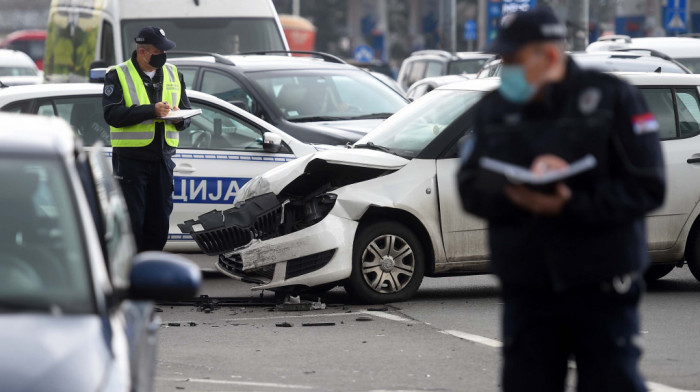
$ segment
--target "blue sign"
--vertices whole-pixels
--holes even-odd
[[[374,58],[374,52],[373,48],[367,45],[359,45],[355,50],[353,56],[354,59],[359,62],[371,62]]]
[[[537,2],[536,0],[503,0],[502,11],[502,15],[506,15],[512,13],[522,11],[527,11],[535,7]]]
[[[250,180],[249,178],[202,177],[180,177],[176,176],[174,179],[174,186],[173,199],[174,203],[222,204],[232,204],[238,192],[242,186]]]
[[[668,0],[668,4],[664,9],[664,27],[667,33],[676,34],[684,33],[688,31],[687,14],[687,9],[686,0]]]
[[[464,27],[464,40],[471,41],[473,41],[477,39],[477,24],[475,20],[471,19],[465,22]]]

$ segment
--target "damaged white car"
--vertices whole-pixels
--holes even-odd
[[[488,273],[487,223],[463,211],[456,184],[459,140],[472,128],[473,112],[469,110],[483,95],[499,86],[498,79],[479,79],[440,87],[396,113],[350,148],[323,151],[283,164],[252,180],[240,190],[230,210],[210,212],[180,225],[182,231],[191,234],[206,253],[219,256],[217,267],[223,274],[257,284],[256,289],[298,292],[311,288],[318,290],[342,284],[351,295],[364,303],[379,303],[405,300],[416,292],[424,276],[466,275]],[[661,125],[660,136],[667,165],[668,193],[665,204],[647,217],[649,251],[653,263],[645,276],[649,281],[661,278],[686,260],[691,271],[700,280],[700,183],[696,169],[700,162],[700,76],[652,73],[618,74],[639,87]]]
[[[497,85],[498,81],[476,81],[469,90],[441,90],[406,107],[350,148],[324,151],[283,164],[252,180],[241,189],[231,210],[214,211],[179,225],[183,232],[192,234],[202,250],[211,255],[220,255],[216,266],[225,275],[258,284],[257,289],[300,291],[309,288],[330,288],[341,283],[359,301],[374,303],[405,300],[415,293],[424,277],[454,274],[486,273],[485,223],[463,213],[456,190],[455,175],[458,166],[457,145],[471,121],[465,113],[484,93]],[[464,238],[464,225],[474,230]]]

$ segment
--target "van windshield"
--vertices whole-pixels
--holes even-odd
[[[233,54],[253,51],[276,50],[285,50],[280,31],[274,18],[190,18],[186,19],[150,19],[122,20],[122,37],[124,58],[128,59],[135,48],[134,38],[143,26],[158,26],[166,32],[168,38],[177,44],[176,50],[184,50],[208,52],[223,54]]]

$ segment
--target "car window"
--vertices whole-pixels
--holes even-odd
[[[659,137],[662,139],[668,139],[677,137],[675,115],[672,91],[670,88],[642,88],[641,91],[651,111],[659,124]]]
[[[13,223],[0,225],[0,313],[10,309],[26,309],[42,312],[56,311],[68,313],[92,312],[94,308],[89,268],[79,222],[80,213],[76,208],[72,195],[71,187],[62,162],[56,159],[20,158],[1,157],[0,162],[0,186],[3,190],[0,194],[0,221]]]
[[[0,76],[4,77],[9,76],[37,76],[37,70],[33,68],[29,67],[15,66],[0,66]]]
[[[700,130],[700,106],[696,89],[676,89],[676,93],[678,113],[680,137],[685,137],[697,134]]]
[[[183,74],[183,80],[185,84],[186,88],[191,89],[189,88],[194,88],[194,84],[196,75],[197,73],[197,69],[195,68],[184,68],[178,67],[178,71]]]
[[[470,59],[453,61],[449,63],[447,74],[474,74],[478,72],[486,63],[490,59],[486,58],[482,58],[480,59]]]
[[[44,101],[39,103],[39,105],[37,109],[37,114],[43,116],[47,116],[52,117],[57,115],[57,114],[54,109],[53,103],[50,101]]]
[[[407,79],[407,85],[409,86],[421,79],[423,80],[427,64],[425,61],[415,61],[412,66],[411,71]]]
[[[59,116],[68,122],[73,128],[77,135],[81,137],[85,146],[92,146],[96,141],[101,141],[108,146],[110,145],[110,129],[108,125],[104,120],[103,109],[100,96],[74,97],[58,98],[53,101]]]
[[[14,102],[7,105],[1,108],[0,111],[4,112],[15,113],[27,113],[30,109],[31,105],[31,101],[21,101],[19,102]]]
[[[253,112],[253,98],[243,89],[239,83],[229,76],[218,72],[210,71],[205,71],[202,78],[202,86],[201,91],[215,96],[227,102],[233,103],[247,111]]]
[[[263,130],[229,112],[199,101],[191,100],[192,109],[202,109],[202,115],[193,117],[191,125],[185,130],[180,133],[179,148],[207,150],[254,151],[263,151]]]
[[[407,104],[405,99],[391,88],[366,72],[358,69],[342,70],[275,71],[249,72],[250,78],[254,80],[286,119],[295,122],[346,120],[362,118],[386,118]]]
[[[425,74],[425,78],[430,77],[439,76],[443,74],[443,64],[439,62],[436,62],[432,61],[427,63]]]

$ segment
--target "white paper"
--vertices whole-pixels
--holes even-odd
[[[508,181],[514,184],[545,185],[564,180],[591,169],[597,165],[597,161],[595,157],[589,154],[578,160],[570,164],[567,168],[549,171],[542,174],[536,174],[526,168],[506,162],[487,157],[480,158],[479,163],[482,168],[505,176]]]
[[[192,117],[196,115],[202,114],[202,109],[192,109],[190,110],[179,110],[175,111],[171,110],[167,116],[162,117],[158,117],[158,119],[169,120],[173,120],[186,119]]]

